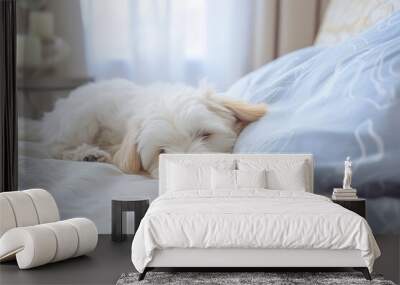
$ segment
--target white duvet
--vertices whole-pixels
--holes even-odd
[[[137,270],[141,273],[152,258],[155,249],[175,248],[259,248],[346,249],[359,249],[367,267],[372,272],[374,260],[380,255],[380,251],[373,236],[370,228],[365,219],[354,213],[332,202],[326,197],[304,192],[248,189],[232,192],[211,193],[194,191],[184,191],[167,193],[154,200],[139,227],[132,244],[132,261]]]
[[[42,146],[39,143],[19,142],[19,189],[42,188],[50,192],[55,199],[60,210],[61,219],[68,219],[78,217],[85,217],[90,219],[95,223],[100,234],[111,234],[111,200],[115,198],[131,198],[142,199],[146,198],[152,200],[156,198],[158,194],[158,180],[139,175],[125,174],[113,165],[104,163],[61,160],[49,158]]]

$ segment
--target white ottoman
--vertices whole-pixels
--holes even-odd
[[[24,269],[35,267],[48,263],[55,262],[69,258],[83,255],[95,249],[98,236],[97,229],[94,223],[88,219],[84,218],[77,218],[61,221],[59,221],[59,214],[57,206],[52,196],[46,191],[42,189],[31,189],[31,190],[0,193],[0,261],[4,261],[16,258],[19,268]]]

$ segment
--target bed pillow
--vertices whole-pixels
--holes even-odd
[[[234,146],[234,153],[312,153],[316,161],[315,178],[315,188],[317,193],[328,194],[334,186],[339,186],[343,178],[343,162],[349,155],[357,165],[353,187],[361,189],[363,195],[369,197],[384,195],[388,197],[399,197],[400,174],[394,163],[400,161],[400,133],[392,131],[397,129],[400,121],[400,56],[400,12],[395,12],[392,16],[358,35],[331,47],[312,47],[293,52],[268,64],[238,81],[226,94],[244,100],[255,103],[265,103],[269,105],[269,111],[267,115],[243,129]],[[400,220],[400,215],[388,204],[383,206]],[[374,230],[387,231],[384,226],[376,221],[373,225]],[[376,212],[371,220],[378,221],[380,213]],[[400,227],[395,230],[400,233]]]
[[[172,163],[168,164],[168,191],[177,191],[194,190],[194,189],[198,190],[211,189],[211,167],[203,166],[204,167],[196,166],[191,166]]]
[[[215,191],[222,190],[239,190],[245,188],[267,188],[267,178],[265,169],[261,170],[253,170],[249,171],[243,170],[232,170],[214,169],[214,167],[211,171],[211,182],[212,184],[211,188]]]
[[[308,170],[304,161],[292,160],[289,159],[285,161],[272,161],[249,159],[239,159],[237,163],[239,170],[250,172],[264,171],[266,175],[266,179],[267,183],[266,188],[276,190],[302,191],[306,191],[309,187],[307,179],[306,180]]]
[[[176,159],[173,161],[169,161],[166,166],[166,191],[205,190],[211,190],[211,168],[220,169],[226,169],[228,170],[235,169],[236,165],[236,161],[231,159],[225,159],[205,157],[204,159],[195,159],[193,160],[189,158],[182,159]]]
[[[237,170],[236,171],[236,176],[237,188],[268,188],[267,177],[267,172],[265,169],[259,170],[253,170],[249,171],[245,170],[239,170],[241,169]]]
[[[217,169],[213,168],[211,171],[211,188],[214,190],[222,189],[235,190],[236,188],[236,175],[235,170],[229,170]]]

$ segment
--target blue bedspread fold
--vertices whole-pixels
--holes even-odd
[[[358,189],[359,196],[379,199],[383,197],[395,199],[400,199],[400,11],[387,19],[380,22],[369,30],[332,47],[309,47],[284,56],[241,79],[228,90],[228,95],[254,102],[266,102],[269,106],[269,114],[259,121],[248,126],[241,134],[235,146],[234,152],[255,153],[313,153],[316,161],[315,190],[320,193],[330,193],[333,187],[341,186],[343,175],[343,160],[350,155],[354,163],[353,186]],[[380,224],[383,220],[377,215],[388,215],[400,221],[400,211],[388,208],[376,210],[371,213],[372,226],[376,232],[400,232],[400,222],[389,227]]]

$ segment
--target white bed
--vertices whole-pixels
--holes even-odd
[[[191,155],[177,154],[175,155],[162,155],[160,159],[160,175],[159,186],[160,196],[152,203],[135,236],[132,246],[132,260],[142,279],[147,271],[155,267],[299,267],[348,267],[361,268],[367,279],[375,261],[380,252],[367,222],[361,217],[331,202],[328,198],[313,194],[313,161],[311,155],[281,155],[221,154]],[[273,167],[275,165],[290,165],[280,177],[285,184],[295,174],[288,168],[299,163],[304,162],[304,191],[294,191],[255,189],[247,189],[232,191],[228,194],[219,192],[202,191],[198,189],[185,191],[173,191],[168,184],[171,174],[167,172],[172,163],[207,165],[213,165],[222,161],[234,161],[235,168],[240,170],[243,162],[255,160]],[[271,171],[278,171],[286,168],[278,167]]]
[[[19,189],[40,188],[46,189],[53,195],[60,209],[60,214],[62,219],[67,219],[75,217],[86,217],[92,220],[96,225],[100,234],[111,234],[111,202],[112,198],[124,197],[125,198],[146,198],[153,200],[158,194],[158,181],[141,175],[132,175],[126,174],[113,165],[104,163],[61,160],[49,158],[39,143],[20,142],[19,155]]]

